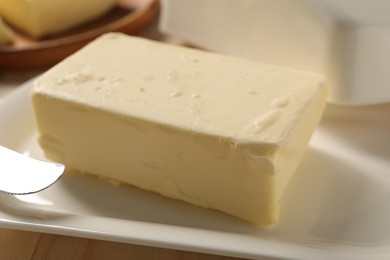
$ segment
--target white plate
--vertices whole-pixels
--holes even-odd
[[[184,203],[163,198],[125,185],[115,186],[94,177],[68,173],[52,187],[37,194],[25,196],[0,195],[0,226],[10,228],[67,235],[209,253],[239,257],[254,258],[269,257],[295,259],[390,259],[390,115],[390,105],[368,107],[343,107],[329,106],[322,123],[315,134],[302,164],[283,197],[280,223],[265,229],[260,229],[220,213],[191,206]],[[24,153],[43,158],[42,153],[35,140],[36,130],[28,94],[31,83],[27,83],[0,101],[0,144]]]

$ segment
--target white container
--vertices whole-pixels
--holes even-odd
[[[390,1],[386,0],[231,0],[163,0],[160,28],[163,32],[180,38],[188,42],[213,51],[255,60],[265,63],[322,74],[328,77],[331,88],[329,102],[334,103],[357,105],[390,102]]]

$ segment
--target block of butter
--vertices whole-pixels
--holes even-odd
[[[48,158],[65,164],[70,168],[112,179],[196,205],[218,210],[259,225],[267,225],[278,220],[279,200],[304,153],[312,133],[320,119],[325,105],[326,93],[322,77],[312,74],[269,66],[245,60],[123,35],[111,32],[99,38],[45,73],[34,84],[31,96],[39,134],[39,142]]]
[[[43,0],[13,0],[11,1],[0,1],[0,14],[7,22],[28,34],[34,37],[39,37],[60,32],[76,26],[96,18],[111,9],[118,0],[57,0],[53,1]]]

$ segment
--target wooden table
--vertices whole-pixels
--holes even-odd
[[[83,259],[114,259],[118,260],[123,259],[168,259],[173,260],[177,259],[190,260],[195,259],[199,260],[236,259],[236,258],[204,254],[199,253],[165,249],[143,246],[90,239],[32,232],[12,230],[8,229],[0,229],[0,259],[22,260],[27,259],[70,259],[74,260]]]

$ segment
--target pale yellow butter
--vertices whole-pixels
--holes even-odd
[[[316,75],[264,65],[239,59],[117,34],[106,34],[47,72],[36,81],[32,90],[32,98],[39,134],[39,141],[48,158],[65,163],[68,167],[127,183],[196,205],[215,209],[260,225],[265,225],[277,221],[279,213],[279,200],[288,182],[302,158],[311,135],[321,117],[327,93],[322,78]]]
[[[4,0],[0,2],[0,15],[8,22],[32,36],[37,37],[60,32],[94,19],[111,9],[118,0]]]

